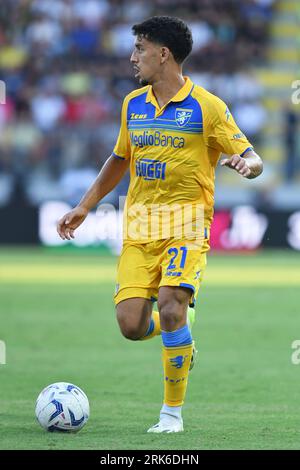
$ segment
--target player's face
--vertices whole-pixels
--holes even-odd
[[[144,86],[152,83],[159,72],[161,64],[161,47],[153,43],[142,37],[137,37],[132,55],[131,56],[130,60],[133,65],[135,76],[139,81],[140,84]]]

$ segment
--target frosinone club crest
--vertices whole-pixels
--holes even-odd
[[[191,109],[176,108],[175,113],[175,120],[178,126],[180,127],[184,127],[189,122],[193,112],[193,110]]]

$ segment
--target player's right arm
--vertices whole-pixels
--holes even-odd
[[[63,240],[74,238],[74,230],[78,228],[83,222],[91,209],[95,207],[110,191],[112,191],[122,178],[127,170],[129,165],[129,159],[119,159],[112,155],[108,159],[102,168],[99,174],[91,186],[84,195],[79,203],[74,209],[67,213],[58,221],[57,228],[58,233]]]

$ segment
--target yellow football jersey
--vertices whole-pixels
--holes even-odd
[[[113,153],[116,158],[130,159],[130,182],[124,214],[124,240],[144,243],[152,240],[173,237],[179,227],[182,231],[177,237],[184,238],[186,233],[183,227],[190,218],[185,216],[185,209],[192,212],[192,222],[197,217],[196,208],[203,207],[203,231],[209,229],[213,215],[215,168],[222,153],[229,155],[236,154],[242,155],[253,147],[237,126],[225,103],[220,99],[185,77],[185,84],[167,104],[160,108],[150,85],[133,91],[125,97],[122,108],[121,125],[119,135]],[[194,226],[192,223],[190,230],[192,239]]]

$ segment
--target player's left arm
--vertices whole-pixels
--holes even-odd
[[[238,172],[239,174],[248,179],[253,179],[259,176],[263,171],[263,164],[262,160],[259,155],[255,153],[253,149],[249,149],[246,153],[241,156],[239,154],[235,154],[228,158],[221,160],[221,166],[226,166]]]

